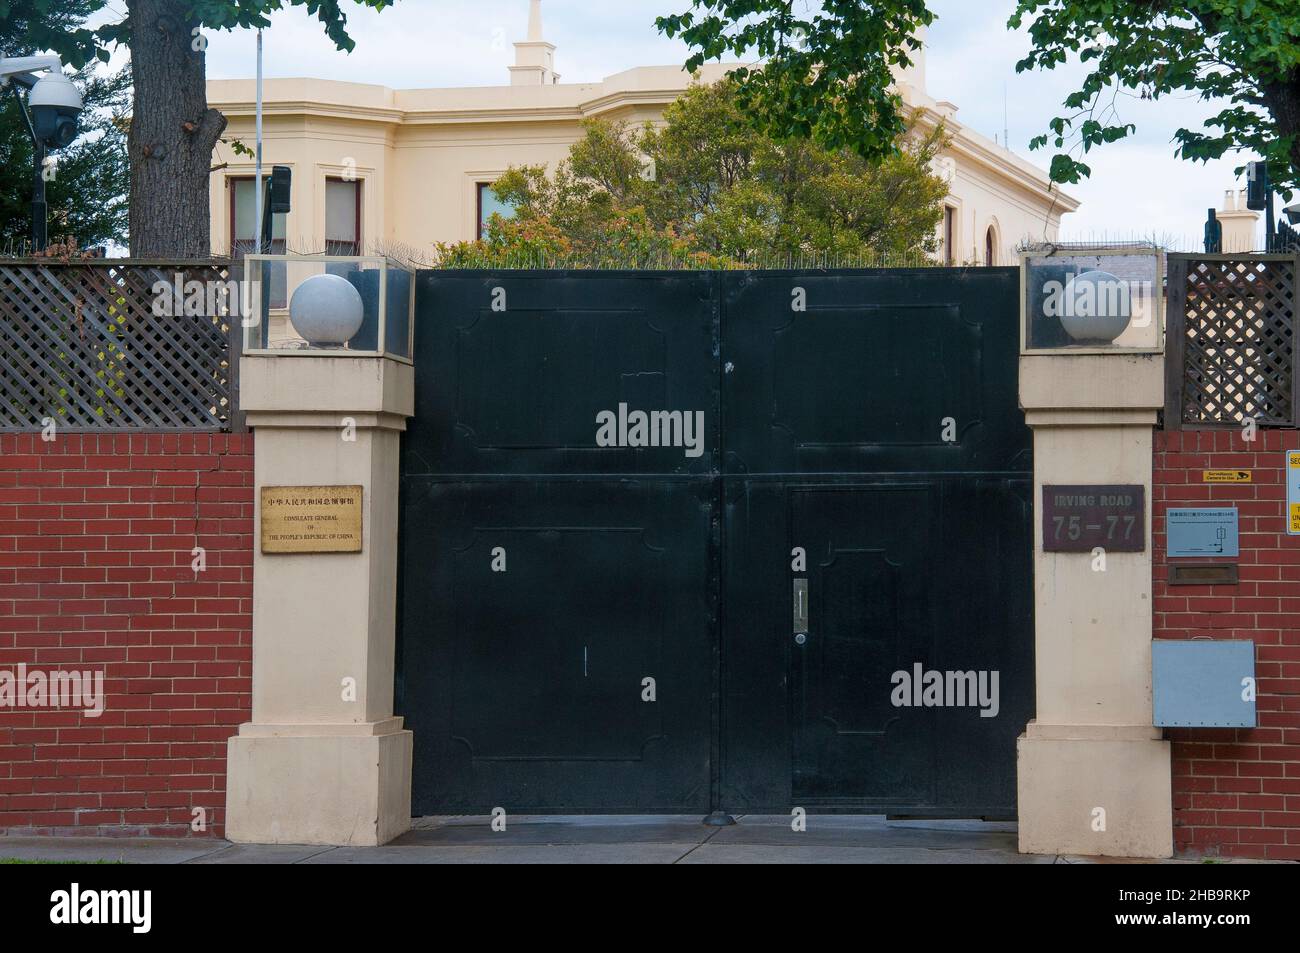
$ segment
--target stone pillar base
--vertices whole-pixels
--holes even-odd
[[[239,735],[229,738],[225,838],[237,843],[380,846],[411,828],[412,731],[402,729],[400,716],[382,722],[353,725],[243,725]]]
[[[1017,743],[1018,764],[1017,779],[1019,834],[1019,851],[1025,853],[1157,858],[1167,858],[1173,855],[1170,742],[1160,740],[1160,729],[1137,727],[1039,725],[1031,721]]]

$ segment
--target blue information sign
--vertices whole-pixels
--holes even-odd
[[[1238,522],[1238,511],[1236,507],[1221,508],[1169,508],[1166,515],[1167,545],[1167,557],[1189,557],[1204,556],[1239,557]]]

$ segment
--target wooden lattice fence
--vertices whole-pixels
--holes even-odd
[[[1297,257],[1288,255],[1169,255],[1168,283],[1165,428],[1239,427],[1245,419],[1254,419],[1259,426],[1295,426],[1297,419],[1295,340]]]
[[[183,430],[240,429],[237,376],[239,336],[238,300],[230,297],[232,272],[228,263],[208,261],[165,262],[95,259],[67,262],[0,260],[0,431],[47,430],[52,420],[58,430],[91,431],[122,429]]]

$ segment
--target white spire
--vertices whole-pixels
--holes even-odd
[[[555,46],[544,40],[540,0],[530,0],[530,4],[527,37],[525,41],[513,43],[516,50],[516,63],[510,69],[512,86],[533,85],[548,85],[558,82],[559,77],[554,71],[554,56]]]
[[[543,40],[541,8],[541,0],[530,0],[530,7],[527,38],[528,42],[538,42]]]

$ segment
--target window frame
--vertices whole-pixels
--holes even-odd
[[[326,175],[324,193],[324,247],[327,255],[336,256],[348,255],[353,256],[360,256],[364,241],[363,200],[364,180],[359,177],[349,178],[343,175]],[[343,245],[339,240],[328,237],[329,210],[329,186],[331,182],[340,182],[353,186],[354,194],[354,207],[353,218],[355,239],[347,244],[354,246],[352,251],[344,252],[331,247],[332,244]]]
[[[255,234],[250,238],[241,239],[236,234],[237,205],[235,196],[236,186],[243,182],[251,183],[256,190],[256,174],[230,175],[226,176],[227,190],[229,253],[232,260],[240,260],[249,250],[244,250],[237,253],[238,243],[242,241],[256,244],[259,237]],[[274,237],[274,222],[270,247],[266,253],[271,254],[285,254],[287,250],[287,239]],[[264,173],[263,177],[264,181],[268,178]],[[281,248],[276,249],[277,243]]]
[[[481,241],[486,238],[488,222],[484,219],[484,198],[485,190],[490,190],[500,177],[499,175],[489,181],[476,176],[473,180],[475,213],[475,228],[474,239]],[[511,209],[512,214],[517,210]]]

